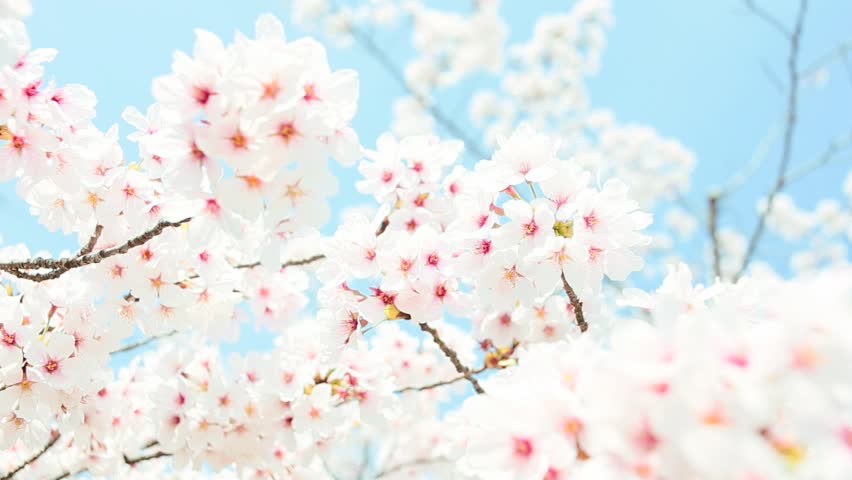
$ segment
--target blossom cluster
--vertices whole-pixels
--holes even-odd
[[[394,105],[395,123],[368,150],[351,127],[358,106],[359,84],[355,71],[331,69],[323,46],[313,38],[287,39],[281,22],[270,14],[258,17],[253,38],[238,32],[231,43],[197,29],[192,53],[175,52],[170,72],[153,81],[153,106],[123,111],[139,154],[127,159],[119,144],[119,126],[101,132],[93,123],[97,97],[83,85],[59,85],[45,75],[55,49],[31,50],[21,18],[30,13],[27,0],[0,0],[0,180],[17,180],[17,192],[46,229],[76,235],[80,249],[51,259],[22,245],[0,247],[0,474],[18,479],[103,478],[330,479],[393,478],[524,479],[846,479],[852,469],[852,337],[841,321],[852,311],[852,286],[845,242],[852,234],[849,202],[821,201],[810,213],[779,191],[765,220],[768,229],[791,241],[810,240],[810,248],[790,260],[800,277],[785,281],[761,265],[744,272],[754,245],[732,228],[712,232],[717,277],[709,287],[695,286],[688,266],[676,263],[654,293],[632,288],[633,272],[654,275],[653,255],[697,230],[696,213],[667,205],[663,231],[651,231],[651,210],[687,191],[696,158],[682,145],[644,126],[619,124],[608,111],[591,109],[583,81],[597,70],[612,16],[610,0],[580,0],[564,13],[539,18],[529,39],[506,47],[508,31],[496,0],[477,0],[469,11],[446,11],[415,1],[374,0],[350,7],[325,0],[292,0],[295,22],[321,24],[340,40],[359,41],[390,64],[366,31],[410,19],[416,56],[395,75],[407,91]],[[468,109],[488,151],[433,103],[435,93],[483,70],[501,77],[499,88],[475,93]],[[359,173],[355,188],[377,205],[343,211],[331,235],[319,233],[333,216],[328,201],[339,188],[328,158]],[[244,322],[269,336],[267,350],[229,353],[221,342],[238,340]],[[435,135],[439,123],[457,140]],[[852,174],[844,187],[852,199]]]
[[[426,136],[408,137],[399,141],[384,135],[358,168],[366,178],[357,185],[382,203],[383,225],[364,217],[356,217],[338,228],[326,253],[329,260],[318,273],[332,292],[321,296],[322,308],[353,332],[364,323],[374,324],[404,317],[418,323],[430,323],[448,314],[472,319],[477,326],[479,340],[500,348],[535,338],[559,338],[572,329],[587,327],[582,319],[574,318],[575,305],[564,296],[566,287],[588,304],[586,311],[592,317],[604,276],[619,282],[644,265],[632,249],[647,244],[647,237],[639,232],[650,224],[651,216],[638,210],[638,204],[628,197],[625,184],[612,179],[599,188],[590,185],[591,174],[571,162],[557,158],[558,142],[524,125],[501,143],[491,159],[478,162],[472,171],[455,164],[462,145]],[[365,283],[370,291],[352,288],[356,283]],[[526,198],[518,192],[530,188]]]
[[[787,282],[768,276],[757,276],[735,286],[693,287],[691,274],[685,264],[671,269],[661,288],[652,294],[631,291],[623,303],[640,307],[653,319],[623,319],[614,330],[607,347],[584,338],[569,343],[536,344],[520,352],[517,367],[500,372],[484,384],[489,394],[468,399],[453,422],[467,445],[460,467],[476,478],[519,479],[523,478],[636,479],[690,478],[715,479],[847,478],[852,465],[852,425],[850,417],[852,378],[847,367],[852,359],[852,336],[841,320],[849,308],[852,276],[848,267],[834,269],[816,277]]]
[[[286,42],[280,21],[269,15],[259,17],[255,39],[240,35],[227,47],[211,33],[199,30],[193,56],[176,53],[172,72],[154,81],[155,104],[145,116],[130,108],[123,116],[139,130],[130,136],[140,147],[140,161],[127,163],[119,146],[117,126],[104,133],[93,126],[95,96],[82,85],[58,86],[44,81],[44,66],[57,52],[43,49],[27,52],[0,72],[2,118],[0,163],[3,179],[19,178],[17,190],[47,229],[78,233],[82,249],[61,259],[20,260],[30,255],[26,248],[5,248],[3,270],[9,296],[2,300],[2,442],[6,447],[21,441],[30,448],[45,442],[54,427],[65,433],[82,427],[87,403],[107,382],[109,355],[138,327],[147,337],[187,329],[216,338],[235,335],[240,303],[247,299],[260,320],[278,330],[307,303],[308,277],[297,269],[281,268],[286,239],[310,233],[328,217],[325,199],[335,188],[325,160],[329,155],[350,163],[359,153],[358,141],[348,124],[356,109],[358,76],[352,71],[330,71],[322,46],[308,39]]]

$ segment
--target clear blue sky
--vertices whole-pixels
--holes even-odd
[[[609,33],[601,72],[589,81],[592,103],[613,110],[620,121],[650,124],[665,136],[676,138],[696,153],[699,162],[693,181],[696,190],[689,201],[703,207],[703,195],[711,185],[718,184],[743,165],[773,121],[783,113],[784,97],[769,81],[761,62],[783,79],[787,45],[783,38],[745,10],[739,0],[613,0],[616,23]],[[288,20],[289,7],[279,0],[150,0],[143,2],[104,0],[34,0],[34,15],[27,21],[34,46],[59,47],[60,55],[48,68],[48,75],[61,83],[82,82],[95,91],[99,99],[97,123],[103,129],[116,122],[121,124],[122,137],[131,131],[119,118],[124,107],[132,104],[143,110],[151,102],[150,85],[152,78],[168,71],[174,49],[191,50],[194,28],[202,27],[229,39],[236,28],[251,34],[255,17],[262,12],[273,12],[284,20],[290,39],[305,34]],[[836,63],[828,87],[803,92],[800,127],[794,151],[793,164],[814,158],[833,136],[852,130],[852,73]],[[355,126],[364,144],[370,146],[391,120],[390,101],[402,91],[369,56],[358,47],[342,50],[331,47],[329,55],[333,67],[355,67],[361,74],[361,103]],[[839,43],[852,39],[848,21],[852,16],[852,1],[813,0],[805,27],[801,61],[807,65]],[[6,244],[24,241],[36,249],[45,248],[54,252],[75,246],[74,239],[46,233],[28,213],[26,206],[12,195],[13,184],[0,185],[0,232]],[[778,160],[777,144],[757,179],[726,204],[722,223],[750,228],[754,221],[754,201],[766,190]],[[794,185],[791,191],[806,208],[824,195],[839,195],[841,182],[852,163],[849,157]],[[569,2],[503,0],[503,10],[510,23],[512,41],[527,38],[537,14],[562,11]],[[400,63],[412,52],[406,31],[399,29],[381,35],[381,44],[393,46],[392,56]],[[457,91],[441,92],[441,102],[448,111],[461,104],[474,87],[469,85]],[[762,0],[786,22],[790,22],[797,0]],[[337,206],[352,202],[354,194],[352,170],[345,175]],[[770,244],[764,252],[779,255],[777,266],[786,265],[786,254]],[[132,160],[136,152],[134,146],[125,142],[125,155]]]

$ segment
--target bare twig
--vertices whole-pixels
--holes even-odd
[[[722,186],[717,189],[715,195],[720,199],[740,188],[757,172],[760,166],[766,158],[771,146],[775,143],[776,139],[780,136],[785,115],[782,115],[772,124],[754,150],[750,159],[744,168],[734,175]]]
[[[439,123],[444,126],[451,135],[463,141],[465,145],[478,159],[487,158],[484,149],[468,136],[465,131],[448,116],[429,100],[412,89],[399,69],[385,52],[375,42],[371,36],[361,31],[353,25],[350,29],[351,36],[367,50],[407,93],[417,100],[423,108],[427,110],[435,119]]]
[[[720,248],[718,233],[718,204],[719,198],[717,194],[711,194],[708,199],[708,228],[712,246],[713,270],[715,278],[721,278],[721,273]]]
[[[123,244],[115,247],[104,249],[94,253],[85,254],[63,259],[47,259],[39,257],[24,261],[0,263],[0,271],[5,271],[17,277],[38,282],[58,278],[70,270],[98,263],[113,256],[123,254],[134,248],[142,245],[161,234],[167,228],[180,226],[192,219],[187,218],[177,222],[161,221],[153,228],[129,240]],[[27,273],[22,270],[36,270],[39,269],[50,269],[50,272],[42,273]]]
[[[128,352],[153,342],[160,339],[169,337],[174,335],[178,333],[177,331],[172,331],[159,335],[154,336],[125,345],[109,353],[114,354]]]
[[[800,77],[805,78],[815,73],[820,69],[830,64],[835,61],[847,58],[850,53],[852,53],[852,41],[846,41],[836,46],[830,51],[820,57],[799,73]]]
[[[569,300],[573,307],[576,322],[581,331],[584,332],[588,330],[588,324],[585,319],[583,309],[583,302],[578,297],[573,289],[568,282],[563,272],[561,276],[564,290],[569,298]]]
[[[124,462],[128,465],[132,466],[139,463],[163,457],[171,456],[171,453],[160,451],[158,451],[153,453],[144,455],[137,457],[128,457],[127,455],[123,455]]]
[[[788,38],[792,36],[786,27],[775,17],[758,5],[752,0],[744,0],[745,5],[757,16],[766,22],[767,24],[775,29],[784,36]]]
[[[433,389],[439,387],[453,384],[468,378],[464,374],[450,379],[436,382],[421,386],[410,386],[399,389],[394,392],[398,394],[413,391],[423,391]],[[483,366],[474,370],[470,370],[470,375],[475,375],[490,369],[488,366]]]
[[[295,260],[291,260],[283,263],[281,266],[282,270],[284,268],[295,266],[302,266],[307,265],[325,258],[325,254],[318,254],[313,256],[302,259]],[[249,264],[243,264],[237,265],[233,268],[242,269],[249,269],[257,267],[261,265],[260,261]]]
[[[92,235],[85,246],[82,248],[78,254],[78,256],[86,255],[92,252],[100,237],[103,230],[103,225],[96,225],[95,229]]]
[[[852,144],[852,131],[843,136],[835,139],[834,139],[824,151],[816,158],[812,161],[788,173],[784,180],[784,185],[786,186],[793,182],[798,180],[811,173],[821,167],[829,163],[836,158],[836,154]]]
[[[457,353],[443,341],[437,330],[426,323],[419,323],[420,329],[425,332],[429,333],[434,341],[445,355],[451,362],[459,374],[461,374],[473,387],[478,394],[484,393],[484,391],[475,377],[473,377],[471,370],[461,363]]]
[[[166,452],[159,451],[148,454],[141,455],[137,457],[129,457],[125,454],[121,454],[125,463],[129,466],[133,466],[139,463],[163,457],[173,456],[172,454]],[[66,471],[59,475],[53,478],[53,480],[60,480],[87,472],[87,467],[74,472]],[[144,448],[149,448],[158,444],[155,440],[146,444]]]
[[[55,432],[51,432],[51,439],[36,453],[25,461],[3,476],[0,480],[7,480],[11,479],[19,472],[23,469],[37,460],[56,444],[60,437],[59,433]]]
[[[787,170],[790,161],[797,118],[797,107],[799,80],[798,67],[798,59],[801,35],[807,8],[807,0],[801,0],[794,29],[789,36],[790,42],[790,49],[787,63],[789,79],[787,105],[787,118],[780,161],[775,183],[768,196],[765,211],[759,216],[757,224],[750,238],[741,266],[734,276],[732,281],[737,281],[746,270],[756,250],[765,229],[767,218],[771,213],[776,195],[782,190],[785,185]]]
[[[377,473],[374,478],[377,479],[405,470],[407,468],[413,468],[435,464],[451,462],[446,458],[438,458],[431,458],[417,459],[399,464]]]

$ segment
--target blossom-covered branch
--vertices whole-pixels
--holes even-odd
[[[481,394],[485,393],[478,381],[473,375],[474,372],[461,363],[457,353],[450,347],[446,343],[441,337],[436,329],[425,323],[419,323],[420,329],[430,334],[433,340],[451,362],[458,373],[472,385],[477,394]]]
[[[133,238],[118,246],[103,249],[93,253],[82,252],[73,258],[59,259],[34,258],[29,260],[0,263],[0,269],[17,277],[37,282],[58,278],[69,271],[73,269],[99,263],[108,258],[126,253],[133,248],[141,246],[159,235],[168,228],[177,227],[189,222],[192,218],[188,218],[175,222],[163,221],[159,222],[151,229]],[[22,270],[39,270],[48,269],[53,271],[43,273],[28,273]]]
[[[51,432],[49,441],[39,450],[23,462],[0,478],[0,480],[9,480],[15,477],[16,474],[28,466],[35,462],[44,455],[58,442],[60,435],[56,432]]]

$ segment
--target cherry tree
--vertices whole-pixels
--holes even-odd
[[[0,0],[0,172],[47,230],[76,235],[80,248],[55,257],[18,245],[0,247],[0,447],[0,479],[118,478],[319,479],[405,478],[512,479],[847,479],[852,473],[852,334],[844,323],[852,311],[852,271],[844,245],[852,238],[852,175],[845,177],[846,200],[826,199],[812,213],[799,208],[784,187],[834,159],[852,138],[842,135],[812,162],[796,162],[792,154],[800,87],[847,54],[844,46],[805,69],[798,54],[808,2],[801,0],[792,26],[750,0],[743,7],[789,42],[787,103],[778,176],[757,209],[756,226],[748,235],[719,225],[726,197],[750,177],[748,169],[708,195],[706,212],[678,207],[696,160],[686,146],[645,126],[619,123],[610,111],[592,108],[583,81],[597,70],[612,14],[609,0],[578,0],[562,14],[540,17],[529,40],[506,46],[507,27],[494,0],[478,0],[468,13],[442,11],[418,2],[373,1],[354,8],[320,0],[294,0],[290,15],[338,45],[366,48],[408,93],[395,101],[391,130],[375,139],[359,137],[350,124],[359,106],[359,74],[329,65],[324,44],[313,38],[289,38],[274,15],[259,15],[254,32],[227,40],[197,29],[192,53],[175,52],[170,72],[153,80],[154,105],[125,109],[121,125],[102,131],[93,124],[97,97],[82,84],[59,85],[47,74],[55,49],[31,49],[23,20],[31,11],[27,0]],[[501,78],[500,89],[479,91],[470,99],[468,120],[441,110],[436,89],[459,84],[478,71]],[[767,230],[793,242],[808,237],[812,246],[791,256],[795,274],[786,278],[758,259],[758,247]],[[369,32],[400,21],[410,21],[416,57],[398,68]],[[274,335],[274,349],[222,355],[219,342],[236,336],[242,323],[252,322]],[[356,188],[373,202],[336,215],[327,202],[338,190],[337,168],[358,170]],[[678,258],[672,239],[690,236],[703,220],[708,239],[696,256]],[[123,152],[118,139],[127,132],[139,151]],[[635,282],[636,272],[647,273],[660,287]],[[342,221],[326,236],[319,229],[338,216]],[[113,369],[114,355],[132,358]],[[664,212],[657,228],[652,213]]]

